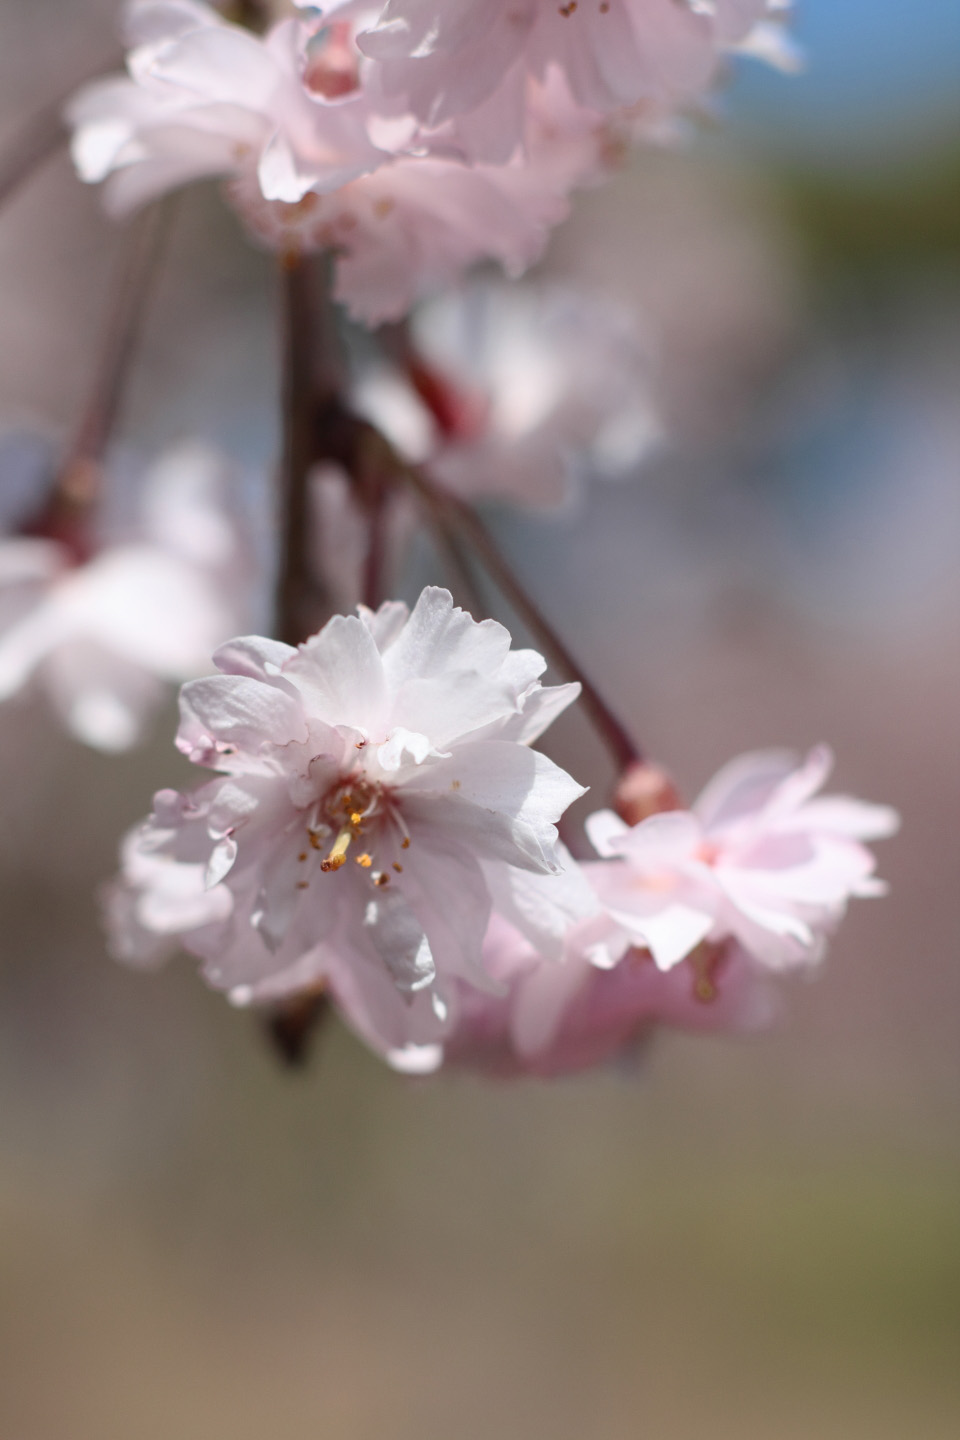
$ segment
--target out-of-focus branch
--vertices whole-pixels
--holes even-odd
[[[433,537],[451,575],[453,582],[452,587],[465,608],[477,619],[485,615],[486,609],[477,589],[468,560],[459,537],[451,527],[440,524],[433,512],[426,510],[427,516]]]
[[[174,201],[167,200],[151,206],[132,221],[121,247],[111,287],[102,337],[94,368],[88,399],[59,468],[51,495],[27,531],[61,540],[80,560],[86,557],[90,544],[89,523],[102,491],[103,459],[116,426],[174,212]]]
[[[259,33],[264,32],[276,18],[269,0],[220,0],[216,7],[226,20]]]
[[[176,203],[170,198],[150,206],[131,222],[119,259],[89,400],[65,458],[64,473],[84,463],[100,463],[116,423],[142,333],[142,326],[159,271],[159,263],[169,235]]]
[[[282,403],[283,417],[283,450],[279,482],[280,529],[281,539],[276,595],[276,638],[298,645],[318,627],[328,600],[314,566],[309,481],[311,469],[326,456],[324,416],[336,416],[344,377],[335,315],[329,293],[327,262],[322,257],[298,256],[285,258],[280,274],[283,359]]]
[[[112,53],[94,71],[86,72],[64,92],[20,124],[0,152],[0,206],[66,142],[68,131],[63,119],[63,107],[80,86],[96,76],[114,71],[122,65],[122,54]]]
[[[406,483],[418,496],[438,533],[443,536],[445,553],[456,556],[461,545],[473,553],[557,669],[581,685],[583,707],[621,770],[644,759],[643,753],[526,590],[497,547],[484,522],[467,504],[435,485],[423,469],[404,460],[377,428],[349,411],[334,394],[327,408],[315,417],[315,452],[340,464],[351,477],[374,473],[395,483]]]
[[[280,270],[282,351],[282,403],[283,443],[278,485],[280,539],[275,602],[275,636],[289,644],[298,645],[319,628],[328,607],[328,596],[314,563],[316,518],[311,504],[310,477],[314,466],[323,460],[337,458],[341,444],[340,431],[345,374],[336,317],[330,293],[328,260],[323,256],[285,256]],[[293,1068],[305,1064],[316,1030],[328,1012],[328,1003],[321,989],[276,1005],[264,1020],[264,1028],[281,1060]],[[379,585],[379,569],[375,578],[368,575],[368,586]]]
[[[438,487],[417,467],[403,466],[406,479],[430,510],[439,526],[466,542],[509,603],[556,667],[581,685],[583,706],[621,770],[643,759],[642,752],[527,591],[500,552],[484,522],[471,507]]]

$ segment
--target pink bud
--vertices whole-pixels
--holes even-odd
[[[629,765],[618,781],[612,797],[612,807],[626,824],[633,826],[655,814],[682,809],[682,802],[673,781],[667,772],[656,765],[646,761],[637,761]]]

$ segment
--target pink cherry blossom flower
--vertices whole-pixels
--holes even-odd
[[[524,1075],[550,1077],[632,1057],[659,1030],[668,1028],[699,1033],[748,1032],[766,1024],[775,1010],[768,982],[736,943],[701,949],[665,973],[658,968],[647,951],[630,948],[615,967],[603,971],[591,963],[576,929],[571,933],[563,963],[547,963],[527,940],[494,913],[485,946],[486,964],[505,989],[501,995],[463,994],[457,1010],[457,1024],[435,1059],[445,1067],[466,1067],[505,1077]],[[427,1050],[422,1055],[391,1057],[398,1068],[427,1070],[431,1055]]]
[[[358,37],[361,50],[380,63],[384,92],[401,97],[426,126],[438,127],[455,120],[474,157],[504,162],[522,141],[523,89],[530,75],[542,77],[550,65],[563,69],[577,104],[605,113],[639,105],[659,111],[689,102],[709,88],[724,52],[751,41],[751,32],[772,10],[785,8],[779,0],[579,0],[563,5],[554,0],[388,0],[377,23]],[[752,49],[772,50],[768,35],[764,45],[752,44]]]
[[[777,971],[818,961],[850,898],[884,893],[884,886],[874,877],[875,859],[861,842],[894,834],[899,820],[894,810],[841,796],[813,798],[832,770],[832,755],[821,745],[800,764],[787,752],[752,753],[730,763],[708,785],[690,810],[656,814],[631,828],[612,812],[602,810],[588,819],[587,831],[597,851],[612,862],[592,872],[592,881],[611,919],[611,932],[597,939],[593,957],[598,964],[611,966],[630,945],[646,946],[664,971],[679,963],[703,942],[720,943],[731,937],[755,960]]]
[[[127,843],[125,891],[115,891],[110,906],[116,951],[149,959],[149,935],[178,932],[185,947],[203,959],[206,979],[241,1003],[264,1003],[324,984],[389,1051],[436,1041],[450,1024],[454,981],[490,987],[481,951],[494,891],[509,891],[515,872],[558,872],[555,822],[583,788],[529,745],[576,696],[578,686],[541,687],[543,660],[532,651],[511,651],[509,633],[493,621],[475,623],[442,590],[426,589],[412,613],[399,603],[335,619],[299,649],[255,637],[231,642],[214,656],[221,675],[184,686],[178,746],[194,761],[224,773],[189,796],[160,792],[150,821]],[[194,877],[174,881],[158,863],[204,868],[210,893],[227,894],[225,918],[202,909],[181,926],[184,907],[197,899]]]
[[[413,348],[407,373],[381,366],[360,376],[356,399],[357,407],[379,425],[411,460],[428,464],[434,479],[464,499],[495,498],[530,508],[555,508],[573,499],[582,471],[616,477],[636,467],[658,435],[650,395],[649,356],[629,320],[599,299],[556,287],[519,286],[478,280],[420,309],[412,321]]]
[[[424,1074],[451,1066],[477,1069],[502,1076],[551,1075],[580,1070],[633,1052],[656,1028],[667,1026],[694,1031],[746,1030],[766,1023],[773,1011],[771,991],[761,970],[734,942],[705,946],[666,973],[658,969],[648,952],[631,948],[606,970],[595,963],[596,942],[611,926],[593,886],[595,872],[607,869],[610,862],[589,862],[579,866],[564,852],[565,871],[558,877],[515,873],[509,893],[498,887],[483,949],[484,968],[497,985],[488,991],[456,981],[450,997],[450,1025],[439,1043],[390,1048],[355,995],[339,996],[344,1020],[395,1068],[408,1073]]]
[[[129,77],[97,81],[77,94],[68,109],[76,168],[85,182],[105,182],[108,208],[119,215],[191,180],[219,175],[229,179],[228,195],[253,236],[286,254],[328,249],[337,255],[335,292],[357,318],[371,325],[402,316],[421,296],[456,280],[467,266],[491,257],[517,274],[540,255],[551,228],[567,215],[569,192],[604,169],[610,142],[599,117],[573,104],[559,73],[526,85],[522,121],[528,152],[505,165],[470,165],[453,133],[430,135],[379,88],[375,69],[355,49],[345,21],[320,30],[290,18],[260,37],[227,22],[200,0],[134,0],[127,11]],[[355,72],[346,62],[356,54]]]
[[[41,538],[0,539],[0,702],[35,684],[44,690],[69,731],[87,744],[106,751],[125,750],[141,739],[150,717],[166,697],[169,685],[208,670],[210,652],[233,631],[246,612],[238,535],[222,506],[228,477],[222,456],[194,443],[167,452],[145,476],[139,533],[121,542],[106,544],[87,562],[77,565],[64,544]]]
[[[658,436],[649,395],[649,358],[627,318],[602,302],[561,288],[478,280],[417,310],[411,321],[412,344],[404,345],[394,364],[382,359],[359,369],[350,398],[354,409],[374,423],[409,461],[426,466],[433,481],[465,499],[493,499],[531,509],[558,508],[579,498],[584,475],[618,478],[634,471]],[[344,471],[325,463],[313,476],[316,560],[340,608],[352,608],[360,599],[370,526]],[[396,573],[416,526],[417,509],[405,491],[389,496],[383,521],[386,549]]]
[[[74,130],[72,153],[80,177],[91,184],[105,181],[108,208],[121,215],[170,190],[203,177],[250,175],[262,199],[296,206],[306,195],[333,190],[389,159],[368,134],[369,105],[358,87],[345,87],[336,53],[337,83],[312,61],[308,48],[311,30],[295,17],[277,24],[262,38],[227,22],[203,0],[131,0],[125,12],[129,78],[113,77],[87,85],[72,99],[66,115]]]
[[[610,163],[610,135],[601,118],[573,104],[562,76],[553,70],[543,83],[528,82],[524,115],[527,150],[506,164],[467,163],[454,146],[446,145],[433,153],[425,143],[412,149],[409,134],[403,132],[390,162],[331,193],[307,193],[296,206],[268,201],[254,176],[246,171],[230,184],[229,194],[251,232],[270,247],[286,252],[329,250],[337,256],[334,293],[355,318],[371,326],[403,317],[418,301],[458,281],[467,268],[488,258],[497,261],[512,277],[520,274],[541,255],[552,228],[568,216],[570,192],[602,175]]]

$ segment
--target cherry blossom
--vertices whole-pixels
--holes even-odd
[[[324,72],[312,70],[308,50],[310,29],[294,18],[278,23],[262,38],[228,22],[201,0],[131,0],[124,13],[129,75],[90,83],[72,99],[66,115],[74,130],[72,153],[80,178],[91,183],[106,182],[107,208],[119,216],[170,190],[202,177],[251,174],[263,199],[296,205],[308,194],[335,189],[388,159],[368,135],[369,108],[358,88],[327,97]]]
[[[574,498],[582,472],[614,477],[634,470],[658,435],[650,393],[650,356],[626,316],[600,299],[556,286],[510,285],[479,279],[420,308],[412,322],[412,345],[405,368],[372,367],[359,378],[355,403],[414,461],[428,464],[433,478],[464,499],[493,498],[536,509],[560,506]]]
[[[357,37],[361,50],[380,63],[384,92],[402,98],[425,125],[437,127],[456,120],[475,158],[504,161],[521,142],[525,84],[530,75],[542,77],[551,65],[563,70],[577,104],[600,113],[640,106],[659,111],[691,101],[710,87],[724,52],[741,45],[767,55],[774,49],[766,29],[758,40],[753,33],[771,11],[785,8],[781,0],[576,0],[566,5],[553,0],[388,0],[377,23]]]
[[[485,943],[485,959],[490,972],[501,981],[505,992],[495,996],[474,992],[461,996],[456,1027],[439,1051],[390,1057],[397,1068],[426,1070],[432,1060],[447,1067],[466,1067],[505,1077],[522,1075],[553,1076],[635,1056],[652,1035],[665,1028],[701,1033],[754,1031],[768,1022],[775,1008],[769,984],[739,945],[704,946],[667,972],[659,970],[648,951],[631,947],[615,967],[605,970],[595,967],[583,945],[584,926],[571,932],[563,963],[547,963],[529,941],[494,913]]]
[[[468,163],[450,143],[432,152],[425,141],[413,149],[405,135],[390,162],[331,193],[309,192],[295,205],[270,202],[251,173],[242,173],[228,187],[231,198],[251,232],[266,244],[285,253],[331,250],[336,258],[334,293],[355,318],[371,326],[403,317],[416,302],[458,281],[467,268],[487,258],[499,262],[511,277],[519,275],[541,255],[552,228],[568,216],[571,191],[600,177],[611,164],[610,133],[600,117],[573,104],[562,76],[553,70],[543,82],[529,81],[524,116],[527,150],[506,164]]]
[[[241,549],[237,531],[222,507],[228,468],[222,456],[197,442],[168,451],[142,478],[143,492],[138,533],[101,547],[87,563],[78,564],[66,545],[52,539],[15,537],[0,540],[0,700],[6,700],[34,684],[43,689],[66,726],[79,740],[105,751],[125,750],[140,740],[151,715],[165,699],[170,684],[208,671],[210,652],[238,626],[248,605],[241,582]]]
[[[706,946],[667,974],[658,969],[648,952],[630,948],[612,968],[600,969],[594,962],[595,939],[610,927],[593,884],[594,873],[609,866],[607,861],[578,864],[563,850],[564,871],[554,877],[514,871],[509,888],[494,886],[494,907],[483,943],[483,964],[494,985],[483,989],[455,980],[450,993],[450,1024],[436,1043],[391,1047],[374,1024],[361,996],[348,993],[337,995],[345,1021],[395,1069],[415,1075],[453,1067],[476,1069],[501,1076],[554,1075],[582,1069],[631,1053],[660,1025],[696,1031],[745,1030],[764,1024],[772,1014],[771,992],[758,969],[736,945]]]
[[[544,662],[535,652],[512,650],[509,633],[494,621],[475,622],[441,589],[425,589],[412,613],[399,602],[335,619],[298,649],[255,637],[231,641],[213,657],[222,674],[183,687],[178,747],[194,761],[224,773],[188,796],[160,791],[151,819],[126,844],[125,883],[109,902],[115,947],[119,954],[148,961],[153,936],[178,933],[184,946],[203,960],[205,978],[240,1003],[263,1003],[325,985],[380,1047],[391,1051],[436,1041],[451,1024],[455,981],[490,989],[482,945],[495,893],[508,896],[517,873],[555,874],[562,869],[554,823],[583,789],[530,744],[578,694],[578,686],[541,687]],[[196,866],[204,867],[209,892],[228,915],[196,907]],[[528,926],[549,942],[557,927],[550,916]]]
[[[108,208],[121,215],[191,180],[221,175],[229,181],[228,195],[253,236],[287,255],[326,249],[337,255],[335,293],[358,319],[372,325],[404,315],[418,298],[458,279],[465,267],[492,257],[515,275],[539,257],[551,228],[567,215],[571,189],[596,177],[609,162],[609,137],[600,117],[574,104],[559,72],[525,84],[521,122],[527,150],[506,164],[470,164],[454,131],[426,134],[418,121],[382,93],[375,68],[355,50],[347,22],[321,28],[290,18],[260,37],[227,22],[201,0],[135,0],[127,9],[128,76],[97,81],[79,92],[68,108],[76,170],[87,183],[105,183]]]
[[[410,343],[401,342],[393,356],[358,365],[351,393],[352,406],[381,430],[407,460],[424,466],[435,483],[466,500],[495,500],[542,512],[574,503],[583,494],[585,477],[617,478],[634,473],[659,435],[650,398],[650,354],[625,316],[600,300],[562,287],[512,284],[479,278],[418,309],[410,323]],[[344,471],[329,463],[317,467],[313,477],[315,560],[339,606],[349,609],[360,600],[370,524]],[[382,523],[389,560],[396,571],[416,529],[417,509],[405,490],[389,495]]]
[[[730,763],[711,781],[690,810],[654,814],[631,828],[611,811],[597,812],[586,823],[595,849],[612,862],[593,871],[592,880],[612,922],[610,933],[596,937],[594,963],[612,966],[631,944],[648,947],[660,969],[670,970],[704,942],[719,943],[732,937],[753,959],[777,971],[818,961],[850,898],[883,894],[886,888],[874,877],[875,859],[861,842],[893,835],[899,822],[895,811],[842,796],[814,797],[833,768],[831,752],[823,746],[814,749],[800,765],[790,753],[774,751],[746,755]]]

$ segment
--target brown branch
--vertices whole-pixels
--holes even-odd
[[[131,221],[119,258],[89,401],[67,453],[64,471],[80,464],[101,462],[116,424],[134,357],[142,335],[142,324],[155,287],[161,257],[169,235],[176,201],[166,200],[150,206]]]
[[[457,498],[441,490],[417,467],[403,465],[403,474],[433,514],[437,524],[467,542],[512,608],[530,631],[555,667],[580,684],[583,706],[621,770],[643,759],[642,751],[619,720],[499,551],[486,525],[473,509]]]
[[[123,240],[110,289],[105,322],[87,402],[59,466],[52,493],[37,517],[25,529],[25,533],[39,534],[62,541],[81,561],[90,551],[90,521],[102,491],[103,459],[117,423],[172,220],[174,201],[163,201],[148,208],[132,222]]]
[[[279,481],[280,519],[280,554],[277,580],[275,632],[278,638],[297,645],[317,629],[329,600],[314,570],[311,536],[313,518],[309,490],[309,475],[318,461],[329,457],[324,417],[336,418],[343,379],[336,320],[329,294],[325,263],[322,258],[297,256],[284,259],[280,275],[283,342],[283,450]]]

